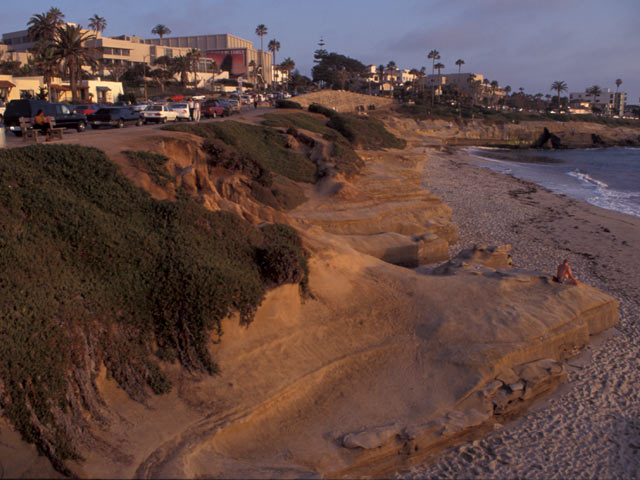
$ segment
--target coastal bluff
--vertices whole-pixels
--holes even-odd
[[[321,478],[386,477],[425,460],[441,449],[487,431],[517,415],[535,399],[554,389],[567,375],[563,362],[583,349],[591,336],[617,324],[617,300],[588,285],[568,286],[554,283],[548,274],[509,268],[504,265],[505,248],[482,248],[449,261],[449,248],[458,239],[450,208],[422,187],[422,166],[428,159],[421,145],[411,143],[405,151],[359,151],[365,166],[357,177],[332,176],[304,189],[308,200],[286,213],[252,199],[246,179],[207,167],[197,137],[175,132],[151,132],[100,145],[128,178],[162,201],[174,199],[174,187],[160,187],[124,158],[122,151],[135,147],[169,156],[168,168],[180,184],[207,209],[231,211],[255,224],[277,221],[296,227],[309,254],[309,297],[302,298],[297,284],[271,289],[248,327],[235,315],[223,320],[221,341],[209,348],[221,371],[213,376],[184,371],[175,362],[160,365],[175,386],[169,394],[152,396],[142,403],[131,399],[101,367],[94,381],[104,407],[102,421],[93,423],[80,446],[83,460],[69,462],[70,471],[81,477],[128,477]],[[35,449],[20,441],[5,423],[0,424],[0,462],[5,476],[35,475],[23,459],[36,458]],[[424,274],[406,267],[445,262],[443,267]]]

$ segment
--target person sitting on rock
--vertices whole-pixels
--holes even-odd
[[[565,259],[562,264],[559,265],[557,269],[557,273],[555,277],[553,277],[554,281],[561,283],[568,283],[574,285],[580,284],[573,274],[567,259]]]

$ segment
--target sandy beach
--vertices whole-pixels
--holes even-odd
[[[427,150],[428,161],[424,173],[424,186],[453,208],[453,220],[459,227],[459,241],[451,253],[478,244],[511,244],[514,265],[518,268],[552,273],[564,257],[568,259],[578,279],[599,288],[620,300],[620,322],[618,326],[592,339],[591,344],[578,356],[568,361],[569,376],[566,383],[552,396],[540,402],[518,421],[497,428],[484,438],[458,446],[441,453],[426,465],[399,476],[406,478],[636,478],[640,472],[640,307],[639,245],[640,241],[640,219],[603,209],[550,192],[532,183],[474,165],[478,160],[461,151],[442,152]]]

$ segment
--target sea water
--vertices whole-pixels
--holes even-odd
[[[466,151],[480,160],[477,164],[505,174],[510,174],[518,178],[531,181],[556,193],[564,194],[572,198],[582,200],[599,207],[640,217],[640,148],[626,147],[609,148],[541,151],[536,150],[518,151],[489,148],[470,148]]]

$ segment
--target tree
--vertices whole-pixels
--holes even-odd
[[[586,93],[595,97],[601,95],[602,91],[601,87],[597,86],[599,85],[595,85],[591,87],[589,87],[586,91]]]
[[[171,29],[168,27],[162,24],[158,24],[152,29],[151,33],[159,36],[162,41],[163,36],[171,34]]]
[[[95,49],[84,46],[85,42],[96,38],[95,35],[83,30],[80,25],[74,25],[66,24],[64,28],[60,26],[56,27],[55,36],[52,43],[53,51],[52,55],[69,72],[72,97],[73,102],[77,100],[77,82],[82,66],[86,64],[91,65],[95,64]]]
[[[438,72],[438,89],[442,88],[441,87],[441,69],[445,68],[445,65],[439,62],[438,63],[434,65],[434,67]]]
[[[554,81],[551,86],[551,90],[553,90],[557,91],[557,103],[559,109],[560,107],[560,100],[561,92],[565,91],[565,93],[568,89],[566,82],[562,81]]]
[[[107,23],[105,18],[101,17],[97,14],[94,14],[89,20],[89,27],[96,32],[96,34],[103,32],[106,29]]]
[[[202,56],[200,50],[197,48],[192,48],[186,55],[189,65],[189,69],[194,75],[194,82],[197,87],[198,81],[198,77],[197,73],[199,68],[199,63]]]
[[[56,57],[54,47],[50,45],[39,50],[37,54],[33,57],[36,68],[43,77],[43,80],[47,87],[47,93],[50,101],[52,101],[51,94],[51,84],[53,79],[60,70],[58,59]]]
[[[430,51],[427,57],[428,59],[432,59],[432,74],[434,74],[435,70],[435,61],[441,59],[440,55],[438,51],[434,49]]]
[[[461,72],[461,66],[465,64],[464,60],[460,59],[458,59],[455,63],[459,68],[459,75]]]
[[[263,49],[263,37],[268,33],[268,29],[267,28],[264,24],[261,24],[256,27],[255,33],[260,37],[261,45],[261,52]]]
[[[33,15],[27,24],[28,26],[28,35],[31,40],[38,42],[48,42],[53,38],[56,32],[56,28],[62,23],[60,19],[64,17],[56,8],[56,12],[52,12],[53,8],[47,12]]]
[[[623,82],[622,80],[618,78],[618,79],[615,80],[616,88],[616,95],[618,92],[618,90],[620,86]]]
[[[333,52],[328,54],[316,65],[312,69],[312,74],[314,82],[320,82],[328,84],[333,88],[338,88],[349,79],[353,77],[360,77],[366,68],[360,61]]]
[[[295,66],[295,62],[289,57],[287,57],[280,65],[280,69],[287,72],[287,81],[288,83],[291,77],[291,72],[294,70]]]
[[[171,68],[172,73],[180,75],[180,82],[182,86],[186,86],[188,79],[188,74],[191,69],[191,64],[190,59],[186,56],[179,56],[172,59]]]
[[[274,39],[272,39],[268,44],[268,50],[272,52],[273,55],[273,59],[272,64],[275,65],[276,63],[276,54],[280,49],[280,42]]]
[[[55,25],[58,26],[62,25],[64,22],[65,15],[57,8],[55,7],[51,7],[47,13],[47,14]]]

